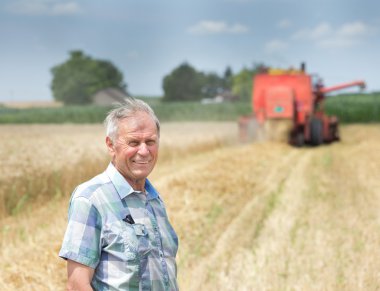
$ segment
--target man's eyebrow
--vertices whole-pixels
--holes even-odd
[[[156,135],[150,136],[148,136],[141,139],[140,137],[130,136],[125,136],[124,139],[129,141],[133,141],[148,140],[157,140],[159,139],[158,135],[154,134]]]

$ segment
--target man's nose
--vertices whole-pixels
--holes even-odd
[[[147,145],[145,143],[141,143],[139,147],[138,153],[141,155],[145,155],[149,154],[149,150]]]

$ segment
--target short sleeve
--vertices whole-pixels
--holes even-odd
[[[95,269],[100,259],[100,254],[101,218],[99,213],[95,206],[85,197],[77,197],[72,199],[69,209],[68,225],[65,233],[63,243],[59,255],[61,258],[72,260]]]

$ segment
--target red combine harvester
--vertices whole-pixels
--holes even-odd
[[[357,86],[363,89],[366,84],[362,81],[356,81],[342,84],[330,87],[324,87],[320,80],[313,85],[312,76],[305,73],[305,67],[303,63],[300,70],[288,70],[268,69],[256,75],[253,81],[253,93],[252,102],[254,115],[239,118],[240,138],[243,142],[253,139],[285,139],[291,144],[297,146],[302,146],[305,144],[318,145],[334,141],[339,140],[338,122],[338,118],[334,116],[327,116],[324,111],[323,102],[327,93],[355,86]]]

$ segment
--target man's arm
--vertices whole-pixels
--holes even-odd
[[[94,274],[94,269],[84,265],[71,260],[67,260],[67,269],[68,275],[67,290],[70,291],[93,291],[92,287],[91,286],[91,281]]]

